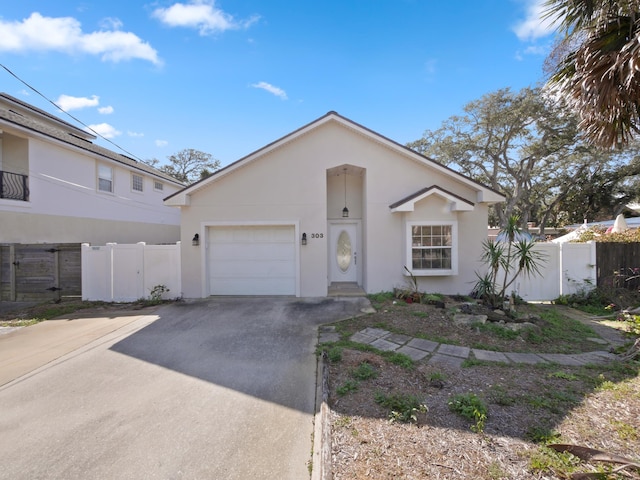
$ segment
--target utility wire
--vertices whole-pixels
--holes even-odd
[[[106,141],[131,157],[136,161],[146,163],[137,156],[123,148],[114,142],[98,133],[79,119],[64,110],[53,101],[21,78],[3,64],[0,62],[0,66],[12,76],[34,92],[40,96],[56,108],[86,128],[92,133]]]

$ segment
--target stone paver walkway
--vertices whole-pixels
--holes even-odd
[[[459,368],[465,360],[470,359],[493,362],[529,364],[556,364],[564,366],[579,366],[589,364],[603,363],[617,359],[616,355],[603,350],[577,354],[542,354],[499,352],[439,343],[427,340],[389,332],[383,329],[370,327],[357,332],[350,337],[351,341],[369,345],[383,351],[394,351],[405,354],[415,361],[425,361],[429,363]],[[320,343],[340,340],[340,336],[330,328],[324,327],[320,333]]]

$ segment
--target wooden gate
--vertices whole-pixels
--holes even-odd
[[[596,242],[597,286],[604,287],[624,288],[637,291],[640,286],[640,243]]]
[[[41,302],[76,296],[81,297],[81,250],[79,244],[6,244],[0,246],[0,301]]]

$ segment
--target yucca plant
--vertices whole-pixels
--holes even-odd
[[[476,297],[481,299],[488,305],[494,308],[501,306],[506,299],[508,290],[520,275],[533,276],[540,274],[540,266],[545,260],[544,254],[534,249],[535,242],[525,237],[522,229],[518,226],[519,217],[514,215],[509,218],[504,228],[500,230],[498,236],[501,240],[486,239],[483,243],[483,249],[481,261],[487,265],[487,272],[483,274],[476,273],[478,279],[474,287],[474,293]]]

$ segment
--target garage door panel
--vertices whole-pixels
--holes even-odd
[[[296,291],[296,254],[295,231],[294,226],[284,225],[272,226],[263,225],[259,226],[238,226],[210,227],[208,234],[208,270],[210,295],[294,295]]]
[[[253,277],[284,276],[289,277],[295,276],[295,267],[289,262],[260,262],[252,261],[222,260],[215,263],[216,270],[211,272],[211,277],[240,277],[250,279]]]
[[[211,289],[214,295],[292,295],[292,288],[295,294],[295,283],[288,279],[273,279],[269,278],[252,280],[250,289],[247,288],[247,279],[241,278],[229,278],[219,279],[211,278]]]
[[[257,262],[263,259],[276,260],[289,260],[295,257],[295,248],[292,244],[246,245],[242,248],[238,248],[238,244],[216,244],[212,250],[210,258],[215,261],[218,260],[224,261],[230,258],[249,260],[255,259]]]

